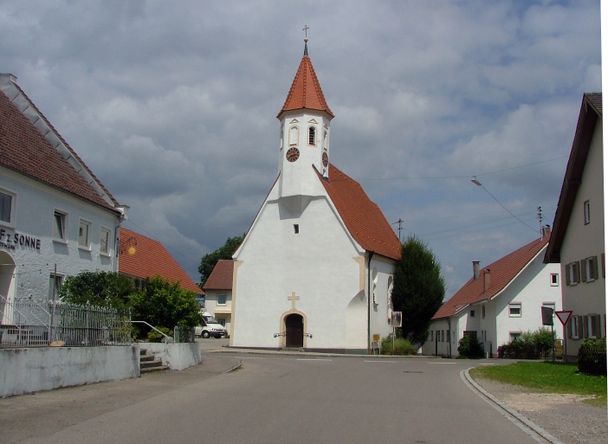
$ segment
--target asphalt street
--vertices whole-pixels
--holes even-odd
[[[236,355],[209,353],[202,365],[180,372],[167,372],[145,375],[137,380],[128,380],[34,394],[0,400],[0,442],[60,443],[170,443],[174,442],[227,444],[238,443],[520,443],[537,442],[469,388],[461,379],[461,370],[474,365],[464,360],[344,357]],[[221,373],[235,358],[242,361],[242,369],[229,373]]]

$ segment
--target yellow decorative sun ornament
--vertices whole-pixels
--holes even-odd
[[[127,251],[129,255],[134,255],[136,252],[137,251],[135,247],[134,246],[130,246]]]

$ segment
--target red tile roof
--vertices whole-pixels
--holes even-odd
[[[214,267],[210,275],[203,286],[203,291],[214,290],[232,290],[233,278],[234,262],[231,260],[220,259]]]
[[[561,246],[565,236],[577,193],[582,181],[586,163],[592,139],[596,124],[602,116],[602,93],[584,93],[575,134],[554,218],[553,229],[553,234],[548,246],[545,256],[545,262],[559,263]]]
[[[432,318],[437,319],[448,317],[457,313],[470,304],[491,299],[501,292],[537,255],[548,243],[550,234],[546,234],[542,239],[537,239],[514,251],[488,266],[482,268],[477,279],[472,278],[461,288],[456,292],[454,296],[442,305]],[[489,287],[484,289],[486,279],[485,274],[489,271]]]
[[[159,276],[173,283],[179,283],[182,288],[199,294],[203,292],[194,282],[159,241],[152,239],[134,231],[120,227],[120,239],[119,272],[134,277],[143,279]]]
[[[61,190],[72,194],[103,207],[116,211],[117,201],[93,174],[84,163],[21,89],[13,82],[20,99],[28,100],[28,105],[38,115],[69,151],[71,156],[82,166],[94,181],[103,191],[109,200],[108,202],[57,150],[3,92],[0,92],[0,166],[7,168]]]
[[[326,102],[326,101],[309,56],[305,54],[302,59],[285,102],[277,117],[278,117],[284,112],[292,110],[305,109],[324,111],[332,117],[334,116]]]
[[[318,174],[319,177],[346,226],[353,238],[366,250],[398,261],[401,256],[401,245],[399,240],[377,204],[370,200],[361,185],[331,164],[329,168],[329,178],[325,179],[322,175]]]

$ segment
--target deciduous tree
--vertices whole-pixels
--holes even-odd
[[[244,239],[244,235],[227,238],[224,245],[202,257],[198,270],[201,275],[201,287],[208,278],[217,262],[221,259],[231,259],[233,254],[238,248]]]

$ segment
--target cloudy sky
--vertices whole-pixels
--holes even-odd
[[[358,181],[384,211],[390,223],[404,218],[403,238],[414,233],[432,247],[442,265],[449,296],[470,277],[472,258],[487,264],[538,236],[536,209],[542,205],[545,224],[552,222],[583,92],[600,90],[600,1],[248,1],[0,1],[0,72],[9,72],[120,201],[131,206],[127,226],[162,241],[196,281],[201,256],[223,244],[226,238],[246,231],[276,175],[279,125],[276,119],[303,53],[303,25],[310,25],[310,54],[327,100],[336,116],[332,123],[331,161]],[[483,183],[485,190],[469,182],[474,174]]]

